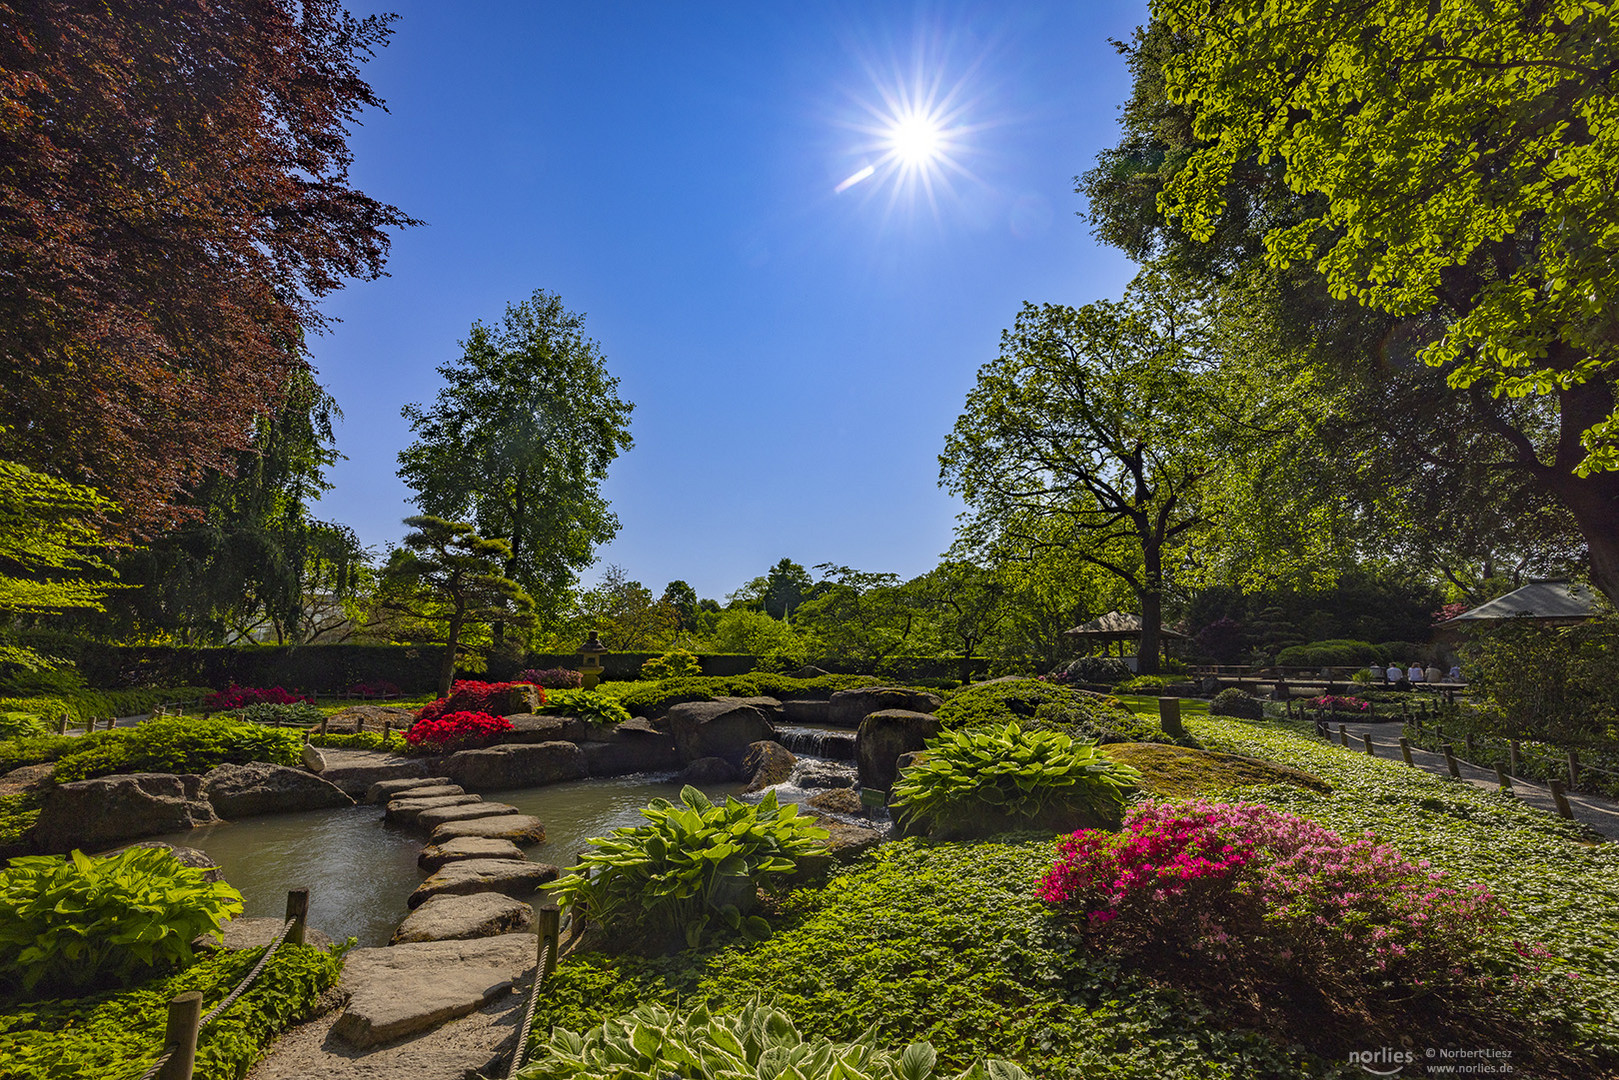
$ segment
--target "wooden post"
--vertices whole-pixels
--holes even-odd
[[[1471,761],[1477,757],[1475,746],[1475,740],[1473,732],[1467,732],[1464,737],[1465,753],[1467,759]]]
[[[1441,745],[1441,750],[1445,758],[1449,772],[1452,778],[1457,779],[1461,778],[1458,762],[1454,755],[1452,744],[1447,742]]]
[[[1512,785],[1506,773],[1500,764],[1496,764],[1495,769],[1499,787],[1507,794],[1514,794]]]
[[[1349,736],[1345,725],[1340,723],[1338,727],[1341,744],[1347,749],[1350,745]]]
[[[1516,739],[1509,740],[1510,773],[1514,776],[1522,776],[1522,766],[1520,742]]]
[[[1547,781],[1559,816],[1569,819],[1573,819],[1572,809],[1567,799],[1564,786],[1560,780],[1554,778]]]
[[[1365,750],[1368,756],[1375,756],[1374,745],[1370,734],[1362,734]]]
[[[1180,699],[1172,697],[1159,697],[1158,702],[1161,728],[1164,732],[1172,737],[1178,738],[1184,736],[1186,732],[1181,719]]]
[[[287,942],[300,945],[305,944],[306,936],[306,927],[310,890],[306,888],[299,888],[288,891],[285,919],[295,921],[286,938]]]
[[[363,727],[363,715],[356,716],[354,733],[352,734],[358,735],[362,733]]]
[[[1415,767],[1409,741],[1406,737],[1402,736],[1399,740],[1401,750],[1404,763],[1411,767]]]
[[[109,717],[107,720],[107,730],[111,731],[114,729],[116,722],[116,717]]]
[[[68,717],[64,715],[60,718],[59,729],[59,735],[66,735],[68,728]]]
[[[324,718],[319,722],[318,733],[321,736],[325,736],[328,732],[329,718]]]
[[[1567,752],[1567,759],[1569,778],[1569,788],[1575,788],[1578,786],[1579,778],[1579,766],[1577,750],[1571,747]]]
[[[540,966],[536,974],[537,981],[542,983],[548,980],[554,972],[558,959],[560,931],[560,909],[554,904],[547,904],[538,908],[539,923],[537,930]]]
[[[157,1080],[191,1080],[194,1072],[198,1031],[201,1014],[202,994],[195,990],[176,995],[169,1003],[164,1043],[165,1049],[172,1049],[172,1053],[157,1074]]]
[[[382,733],[382,749],[387,750],[391,737],[391,731],[392,723],[391,719],[385,719],[383,724]]]

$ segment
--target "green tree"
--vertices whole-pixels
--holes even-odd
[[[802,603],[812,586],[812,580],[807,570],[801,565],[787,558],[781,558],[766,575],[763,593],[764,611],[773,618],[786,619]]]
[[[934,610],[937,631],[946,645],[962,657],[960,680],[970,682],[972,662],[977,653],[1008,613],[1008,586],[995,572],[965,560],[946,560],[933,570],[911,584],[925,605]]]
[[[737,608],[718,612],[713,630],[706,639],[705,650],[716,653],[749,654],[756,656],[781,656],[796,661],[805,659],[804,642],[793,626],[759,611],[743,608]]]
[[[858,571],[846,566],[827,563],[814,567],[823,580],[816,583],[815,595],[800,606],[793,622],[801,636],[807,638],[810,650],[823,657],[876,661],[895,654],[911,640],[920,609],[903,588],[896,574]]]
[[[656,598],[643,583],[629,579],[622,567],[610,564],[604,568],[602,582],[579,598],[578,607],[584,628],[598,630],[606,643],[616,650],[629,652],[652,651],[664,648],[670,643],[679,626],[679,612],[673,604]]]
[[[414,404],[403,408],[417,439],[399,455],[400,473],[424,512],[446,518],[470,518],[481,535],[502,538],[508,547],[502,575],[519,583],[545,612],[560,611],[579,572],[591,563],[593,548],[614,538],[619,524],[599,490],[612,461],[632,444],[628,427],[632,405],[618,397],[618,380],[609,375],[598,345],[583,334],[584,316],[566,310],[558,296],[539,289],[528,300],[508,307],[499,326],[474,322],[461,357],[437,369],[445,381],[430,410]]]
[[[683,580],[677,579],[667,584],[660,600],[674,609],[678,620],[678,627],[681,631],[690,632],[696,628],[696,615],[698,607],[698,597],[693,587]]]
[[[1143,275],[1120,302],[1102,301],[1079,308],[1025,305],[1013,329],[1003,334],[1000,358],[984,366],[940,458],[942,485],[963,498],[974,514],[966,535],[979,546],[1009,531],[1056,519],[1061,529],[1012,538],[1012,543],[1071,543],[1076,555],[1126,581],[1135,595],[1143,621],[1138,662],[1143,673],[1157,672],[1166,574],[1182,549],[1213,517],[1202,491],[1220,456],[1223,415],[1230,403],[1219,394],[1218,365],[1211,357],[1208,314],[1176,296],[1163,277]]]
[[[381,577],[380,599],[382,611],[442,627],[439,635],[445,646],[438,679],[439,697],[448,696],[457,664],[464,650],[465,632],[476,626],[500,622],[521,625],[533,620],[533,603],[518,584],[498,573],[511,554],[504,540],[479,536],[470,524],[449,522],[429,515],[417,515],[404,520],[412,530],[392,553]]]
[[[1084,179],[1101,232],[1128,245],[1157,247],[1223,276],[1266,265],[1290,283],[1290,310],[1381,343],[1388,364],[1428,363],[1513,468],[1568,509],[1588,544],[1592,579],[1611,598],[1619,597],[1619,346],[1609,301],[1619,286],[1619,207],[1608,179],[1619,161],[1619,122],[1615,122],[1615,5],[1395,0],[1348,6],[1324,0],[1279,0],[1244,6],[1206,0],[1158,0],[1148,30],[1129,49],[1137,80],[1124,142]],[[1365,308],[1370,318],[1334,311],[1345,304]]]

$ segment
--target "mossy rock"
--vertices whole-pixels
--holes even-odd
[[[1332,790],[1328,782],[1308,772],[1263,759],[1155,743],[1116,743],[1108,746],[1106,752],[1115,760],[1134,767],[1141,773],[1141,787],[1149,795],[1171,798],[1185,798],[1243,787],[1276,784],[1289,784],[1321,792]]]

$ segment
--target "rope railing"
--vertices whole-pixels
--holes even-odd
[[[506,1075],[507,1080],[514,1078],[525,1062],[539,994],[543,985],[554,972],[560,948],[560,911],[556,905],[547,905],[538,909],[539,922],[536,971],[517,1036],[517,1040]]]
[[[248,990],[262,973],[277,950],[288,941],[300,945],[305,943],[309,889],[289,890],[283,925],[254,967],[223,1000],[205,1015],[201,1014],[202,994],[196,991],[183,992],[170,1000],[163,1048],[158,1058],[142,1075],[140,1080],[191,1080],[195,1066],[197,1044],[201,1029],[219,1017]]]

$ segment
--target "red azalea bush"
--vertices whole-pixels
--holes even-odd
[[[397,685],[385,680],[375,682],[359,682],[348,688],[347,692],[349,696],[362,698],[399,696],[400,691]]]
[[[511,730],[512,724],[507,718],[481,712],[459,711],[419,720],[412,727],[405,737],[410,748],[440,751],[452,750],[480,744],[505,731]]]
[[[291,693],[278,686],[270,688],[246,688],[232,683],[226,690],[207,695],[200,704],[205,712],[232,710],[259,703],[288,704],[313,701],[308,695]]]
[[[448,697],[439,699],[423,707],[418,714],[418,721],[437,718],[454,712],[476,712],[497,714],[510,693],[515,687],[531,685],[523,681],[490,683],[470,680],[455,681]],[[543,687],[533,686],[539,705],[545,704],[546,696]]]
[[[1350,696],[1324,695],[1306,700],[1304,704],[1307,709],[1332,711],[1337,712],[1368,712],[1371,704],[1365,700]]]
[[[1119,833],[1088,829],[1061,839],[1059,858],[1038,887],[1039,898],[1074,912],[1097,943],[1125,953],[1164,955],[1165,947],[1236,973],[1260,973],[1306,981],[1334,997],[1360,999],[1382,987],[1401,997],[1477,980],[1476,958],[1505,915],[1502,905],[1483,887],[1450,884],[1426,862],[1413,862],[1370,838],[1349,840],[1309,820],[1257,804],[1192,802],[1145,802],[1132,809]]]
[[[538,687],[550,689],[578,689],[583,687],[583,674],[579,671],[563,668],[529,669],[520,672],[515,681],[533,684]]]

